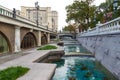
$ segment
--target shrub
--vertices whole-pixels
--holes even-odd
[[[52,45],[46,45],[48,46],[41,47],[36,50],[48,50],[53,49],[57,49],[57,47]]]
[[[6,69],[0,71],[0,80],[15,80],[21,76],[22,76],[26,73],[28,72],[29,68],[18,66],[16,67],[10,67]]]

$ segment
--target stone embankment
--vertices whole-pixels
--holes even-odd
[[[36,60],[41,60],[45,58],[47,56],[53,55],[57,55],[57,50],[59,54],[61,52],[62,54],[60,56],[64,55],[63,54],[63,49],[63,48],[58,47],[58,49],[54,50],[43,50],[39,51],[35,49],[33,50],[27,51],[24,53],[30,53],[28,54],[23,56],[12,60],[6,62],[0,65],[0,69],[4,69],[8,67],[15,66],[22,66],[30,68],[29,72],[23,76],[17,79],[18,80],[51,80],[52,77],[55,72],[56,66],[56,64],[41,63],[37,63]]]

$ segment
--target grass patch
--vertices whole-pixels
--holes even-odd
[[[53,49],[57,49],[57,47],[52,45],[46,45],[46,46],[38,48],[37,50],[48,50]]]
[[[29,68],[18,66],[16,67],[10,67],[6,69],[0,71],[0,80],[15,80],[20,77],[22,76],[29,71]]]

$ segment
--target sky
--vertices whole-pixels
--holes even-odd
[[[68,24],[65,22],[66,16],[66,12],[65,8],[67,5],[72,4],[72,3],[74,0],[0,0],[0,5],[1,5],[10,9],[16,8],[18,10],[22,9],[21,8],[21,6],[28,6],[33,7],[36,5],[34,3],[37,1],[39,2],[39,6],[44,7],[51,7],[52,10],[56,10],[58,13],[58,30],[61,30],[63,26],[64,28],[64,26]],[[106,1],[104,0],[95,0],[94,3],[95,5],[99,5],[101,3]]]

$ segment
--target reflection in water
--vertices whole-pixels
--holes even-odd
[[[91,57],[64,57],[61,59],[63,61],[61,62],[62,61],[55,63],[60,66],[58,67],[57,68],[55,74],[52,80],[118,80],[116,79],[112,76],[111,74],[111,76],[107,76],[103,71],[102,72],[100,68],[104,68],[103,67],[99,65],[99,67],[97,67],[98,65],[96,63],[95,59]]]
[[[78,46],[76,48],[76,52],[80,52],[80,50]]]
[[[77,41],[73,39],[68,39],[70,40],[65,40],[63,41],[64,45],[64,49],[65,53],[69,54],[69,53],[73,52],[71,53],[90,53],[90,51],[89,51],[85,48]]]
[[[64,66],[65,60],[63,59],[57,59],[59,60],[54,60],[51,62],[57,64],[57,68],[59,68],[63,66]]]
[[[71,53],[72,52],[77,53],[75,52],[80,53],[90,53],[90,51],[89,51],[80,45],[75,44],[73,45],[65,45],[64,48],[65,53]]]

